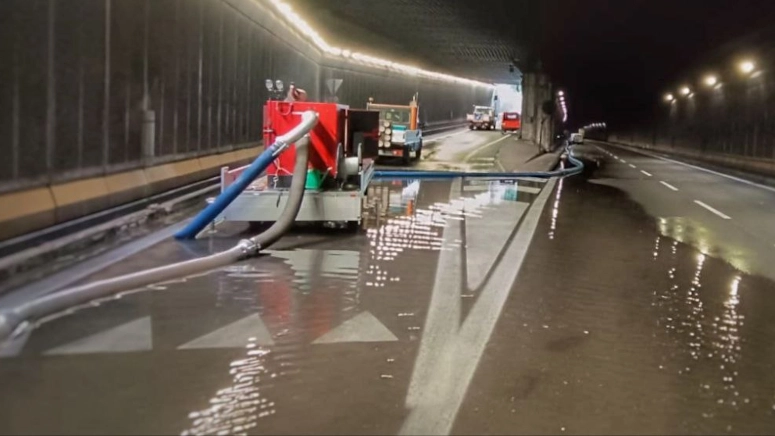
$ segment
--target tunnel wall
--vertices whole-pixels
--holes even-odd
[[[751,42],[746,44],[746,48],[758,47],[757,63],[761,69],[750,77],[745,77],[738,71],[726,71],[721,75],[722,85],[715,89],[697,84],[691,87],[695,90],[693,98],[680,96],[674,103],[662,102],[655,109],[655,116],[633,127],[615,129],[609,136],[610,141],[671,154],[744,172],[775,177],[775,49],[771,37],[758,44]],[[690,77],[701,77],[703,68],[686,75]],[[723,62],[729,63],[733,56],[721,56]],[[734,43],[733,48],[742,44]],[[767,35],[775,35],[771,30]]]
[[[489,99],[489,92],[482,88],[416,79],[324,57],[281,18],[262,0],[4,0],[0,5],[0,116],[0,240],[97,211],[217,174],[221,166],[245,163],[259,152],[263,117],[262,106],[268,95],[263,83],[266,78],[294,81],[314,99],[322,99],[327,78],[344,78],[338,93],[339,102],[362,108],[370,95],[386,103],[407,103],[415,91],[420,91],[422,117],[430,124],[463,118],[470,106]],[[143,138],[143,121],[149,119],[153,117],[151,141]]]

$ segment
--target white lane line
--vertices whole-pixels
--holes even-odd
[[[679,189],[664,181],[661,181],[659,182],[668,188],[674,191],[678,191]]]
[[[640,171],[640,172],[649,177],[653,177],[651,176],[653,175],[643,170]]]
[[[695,203],[722,218],[728,220],[732,218],[728,216],[714,208],[698,200],[694,200]]]
[[[705,172],[743,183],[770,191],[775,193],[775,187],[764,185],[737,177],[694,165],[668,158],[657,155],[636,149],[611,143],[607,143],[607,145],[627,150],[646,156],[664,161],[673,163]]]
[[[427,143],[439,141],[452,137],[465,133],[470,131],[470,130],[466,128],[466,129],[456,132],[449,134],[444,135],[446,136],[440,136],[436,137],[435,135],[428,135],[430,136],[424,138],[425,143]],[[440,135],[442,134],[437,134]]]
[[[619,160],[623,163],[627,163],[626,160],[622,159]]]
[[[634,165],[632,164],[631,164],[629,164],[630,167],[634,169],[638,168]]]
[[[459,276],[448,272],[457,271],[463,266],[459,255],[453,250],[444,250],[440,252],[436,276],[418,353],[411,377],[405,405],[409,412],[397,434],[402,435],[435,434],[449,435],[464,399],[498,320],[516,281],[543,211],[557,180],[552,178],[527,211],[521,224],[513,238],[504,248],[503,257],[493,266],[477,300],[463,320],[459,293],[467,287]],[[452,223],[444,231],[444,245],[450,247],[455,240],[464,237],[460,225]],[[529,292],[521,288],[513,292]]]
[[[463,162],[467,162],[477,153],[489,147],[506,139],[511,137],[510,133],[509,135],[502,136],[501,138],[478,147],[467,154],[463,160]]]

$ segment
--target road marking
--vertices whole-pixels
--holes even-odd
[[[538,183],[546,183],[547,181],[547,179],[538,178],[530,177],[521,177],[516,180],[521,181],[522,181]]]
[[[476,301],[465,319],[461,320],[462,307],[460,303],[463,277],[451,273],[464,269],[457,249],[441,251],[424,330],[407,393],[406,406],[409,412],[398,434],[449,434],[504,306],[517,278],[544,208],[557,180],[551,179],[544,190],[529,208],[511,241],[504,246],[505,253],[492,270]],[[461,223],[448,223],[444,231],[445,244],[464,238]],[[514,292],[529,292],[529,289],[519,289]]]
[[[622,159],[619,160],[623,163],[627,163],[626,160]]]
[[[433,137],[436,135],[429,135],[429,137],[423,139],[426,144],[428,143],[440,141],[445,139],[465,133],[469,131],[467,128],[463,130],[450,134],[446,134],[448,135],[437,137]]]
[[[773,192],[775,192],[775,187],[764,185],[740,178],[719,172],[698,166],[660,156],[647,152],[613,143],[606,143],[606,144],[614,147],[623,148],[636,153],[653,158],[677,164],[719,176],[753,186]]]
[[[334,329],[329,331],[314,341],[313,344],[347,343],[358,342],[387,342],[398,341],[398,338],[370,312],[365,311],[346,321]]]
[[[630,167],[634,169],[638,168],[634,165],[632,164],[631,164],[629,164]]]
[[[96,334],[82,338],[46,351],[43,355],[62,355],[104,353],[114,353],[144,351],[152,350],[152,330],[150,317],[145,317]]]
[[[506,139],[511,137],[511,135],[509,134],[489,143],[483,145],[473,150],[467,154],[463,160],[463,162],[466,162],[477,153],[489,147]]]
[[[722,218],[728,220],[732,218],[728,216],[714,208],[698,200],[694,200],[695,203]]]
[[[641,170],[641,174],[642,173],[647,176],[650,177],[653,175],[643,170]]]
[[[248,316],[230,324],[193,340],[178,347],[178,349],[197,349],[220,348],[240,348],[245,346],[249,342],[249,338],[254,337],[258,345],[271,346],[274,342],[270,333],[258,314],[252,314]]]
[[[679,189],[664,181],[661,181],[659,182],[668,188],[674,191],[678,191]]]

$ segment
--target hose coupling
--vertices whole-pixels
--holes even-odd
[[[276,157],[284,151],[289,145],[288,143],[281,140],[277,140],[274,145],[274,149],[272,153],[272,157]]]
[[[242,239],[238,245],[242,251],[243,255],[247,257],[252,256],[258,253],[260,249],[259,245],[250,239]]]

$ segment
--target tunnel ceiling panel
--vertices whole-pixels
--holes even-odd
[[[322,34],[338,46],[360,50],[370,50],[376,54],[448,73],[490,82],[515,83],[520,79],[520,65],[528,55],[530,31],[520,11],[529,11],[531,2],[526,0],[509,2],[446,0],[290,0],[290,4]],[[516,68],[511,72],[509,66],[514,64]]]

